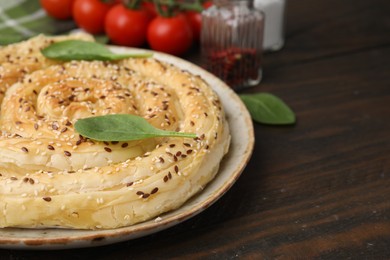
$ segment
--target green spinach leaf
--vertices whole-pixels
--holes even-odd
[[[193,133],[185,133],[181,132],[167,131],[156,128],[151,125],[143,118],[135,115],[125,114],[113,114],[109,115],[79,119],[75,124],[75,128],[77,132],[86,137],[99,141],[129,141],[157,137],[182,137],[193,138],[198,137]]]
[[[297,121],[294,113],[289,106],[285,104],[283,100],[269,93],[257,93],[255,94],[244,94],[240,95],[240,97],[248,109],[250,113],[253,120],[257,122],[265,124],[280,125],[286,125],[293,124]]]
[[[117,60],[127,58],[144,58],[151,57],[152,53],[145,52],[143,53],[134,53],[118,54],[111,51],[105,46],[96,42],[92,42],[79,40],[67,40],[54,43],[45,48],[41,51],[44,56],[48,58],[62,60],[66,61],[73,60],[88,60],[86,61],[97,60],[106,61]]]

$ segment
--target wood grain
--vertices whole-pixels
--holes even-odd
[[[162,232],[146,237],[105,247],[52,252],[48,251],[20,251],[0,250],[0,255],[6,259],[88,259],[236,259],[390,259],[390,11],[390,2],[386,0],[289,0],[287,10],[286,45],[281,51],[266,54],[264,58],[264,79],[260,85],[244,92],[268,91],[284,99],[296,112],[299,121],[293,127],[255,126],[256,144],[252,158],[240,179],[226,195],[210,208],[193,219]],[[199,63],[199,53],[195,50],[185,58]]]

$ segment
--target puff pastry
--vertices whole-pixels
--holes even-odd
[[[229,149],[230,136],[222,105],[218,97],[202,78],[153,58],[141,59],[126,59],[118,62],[84,61],[74,61],[63,63],[49,61],[42,57],[38,58],[41,65],[31,68],[19,75],[4,74],[4,59],[14,47],[1,50],[0,84],[5,90],[5,96],[1,106],[0,128],[2,132],[0,139],[0,227],[18,227],[31,228],[50,227],[88,229],[108,229],[126,226],[147,220],[179,207],[215,177],[222,159]],[[156,138],[127,142],[100,142],[81,137],[72,127],[79,118],[116,113],[127,113],[141,116],[160,129],[197,133],[198,138]],[[47,39],[35,40],[43,46]]]

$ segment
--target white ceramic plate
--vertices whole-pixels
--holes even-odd
[[[199,75],[207,81],[218,94],[220,97],[226,113],[232,136],[230,150],[221,163],[220,169],[215,179],[201,192],[188,201],[180,208],[162,215],[158,218],[128,227],[121,228],[110,230],[93,230],[47,229],[24,229],[10,228],[0,229],[0,248],[19,249],[58,249],[88,247],[104,245],[132,239],[154,233],[175,225],[192,217],[201,212],[221,197],[234,183],[238,178],[249,160],[252,153],[254,142],[254,137],[252,121],[248,112],[238,96],[223,82],[208,72],[193,64],[173,56],[156,52],[153,57],[171,63],[194,74]],[[140,51],[138,49],[111,47],[114,52]]]

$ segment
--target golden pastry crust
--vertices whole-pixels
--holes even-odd
[[[8,88],[13,84],[24,77],[25,75],[37,70],[47,67],[51,65],[60,63],[62,62],[47,59],[41,54],[40,50],[55,42],[71,39],[78,39],[88,41],[93,41],[93,37],[88,34],[81,33],[65,36],[60,36],[48,37],[43,35],[39,35],[29,40],[18,43],[0,47],[0,102],[1,102]]]
[[[230,139],[229,130],[221,104],[217,96],[202,78],[150,57],[149,59],[128,59],[113,63],[95,61],[91,62],[77,61],[53,65],[24,76],[22,80],[9,88],[2,104],[0,124],[2,132],[0,139],[0,227],[53,227],[87,229],[107,229],[131,225],[154,217],[179,207],[214,178],[223,157],[228,150]],[[160,129],[197,133],[198,138],[155,138],[129,142],[99,142],[80,137],[72,127],[79,118],[115,113],[127,113],[141,116]]]

